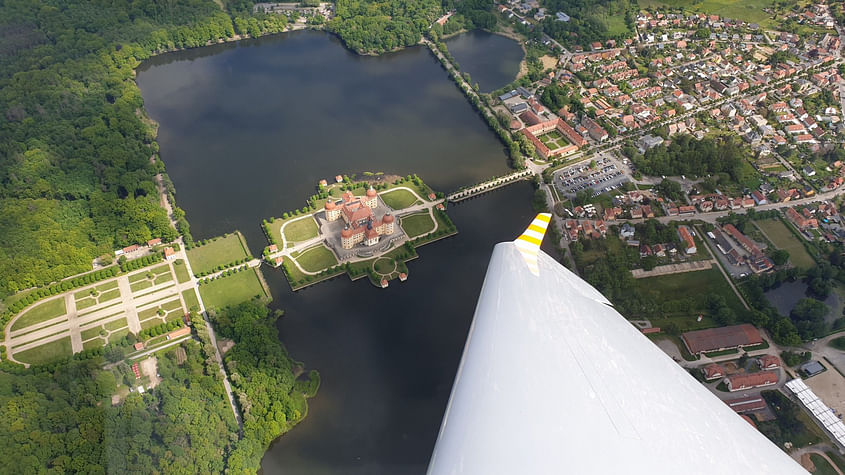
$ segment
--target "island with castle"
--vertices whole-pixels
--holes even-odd
[[[416,250],[419,246],[456,234],[457,230],[447,214],[443,194],[434,192],[416,174],[403,177],[369,173],[359,180],[348,176],[337,175],[332,183],[322,179],[317,186],[317,193],[309,198],[304,208],[283,213],[282,217],[265,220],[263,225],[269,244],[264,251],[264,260],[276,267],[282,267],[293,290],[297,290],[345,273],[353,280],[367,277],[374,285],[385,288],[393,278],[404,282],[408,277],[407,262],[418,257]]]

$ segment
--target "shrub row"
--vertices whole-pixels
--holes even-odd
[[[206,271],[199,273],[195,274],[195,277],[198,278],[213,274],[222,270],[232,268],[239,265],[244,264],[251,260],[251,256],[247,256],[249,257],[242,258],[226,264],[217,266],[210,271]]]
[[[246,270],[250,267],[244,264],[243,266],[235,268],[230,269],[216,276],[212,277],[208,277],[198,281],[198,285],[207,284],[215,280],[229,276],[234,275],[232,274]]]

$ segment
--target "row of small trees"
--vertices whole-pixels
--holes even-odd
[[[163,252],[153,254],[132,260],[126,260],[123,255],[119,261],[120,270],[124,272],[128,272],[142,268],[153,264],[162,261],[163,257]]]
[[[182,319],[177,319],[169,322],[160,324],[142,331],[137,336],[142,340],[146,340],[153,337],[159,336],[184,326],[184,323]]]
[[[235,268],[228,269],[228,270],[216,276],[212,277],[208,277],[204,279],[198,281],[198,285],[207,284],[211,282],[220,278],[223,278],[248,269],[250,267],[247,265],[243,265],[243,266]]]
[[[195,278],[200,278],[205,276],[210,275],[223,270],[235,267],[248,262],[252,258],[248,256],[241,259],[236,260],[226,264],[216,266],[211,271],[205,271],[195,274]]]

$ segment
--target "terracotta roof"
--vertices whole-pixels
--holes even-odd
[[[732,326],[702,330],[687,332],[682,334],[682,339],[691,353],[696,354],[702,352],[760,344],[763,340],[758,329],[749,324],[741,324]]]
[[[737,390],[750,388],[774,384],[776,384],[779,378],[779,375],[777,371],[760,371],[762,372],[733,375],[728,377],[730,390]]]
[[[708,380],[717,378],[722,377],[726,374],[724,368],[717,364],[713,363],[708,365],[703,368],[704,376],[705,374],[705,379],[709,379]]]
[[[767,369],[776,368],[781,366],[781,361],[777,356],[773,355],[764,355],[759,358],[760,365],[763,369]]]

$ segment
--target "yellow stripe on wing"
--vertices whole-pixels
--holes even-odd
[[[536,276],[540,275],[537,262],[537,255],[539,251],[542,240],[546,232],[551,219],[551,214],[547,213],[542,213],[537,215],[525,231],[514,242],[516,246],[522,255],[529,270]]]

